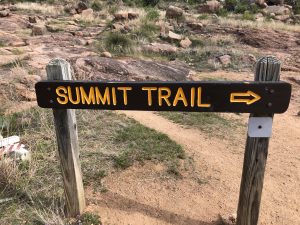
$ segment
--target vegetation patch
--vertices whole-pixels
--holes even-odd
[[[235,127],[239,124],[238,121],[234,121],[226,119],[223,117],[218,113],[209,113],[201,112],[203,113],[195,112],[160,112],[159,114],[168,119],[176,123],[187,126],[191,127],[196,128],[207,133],[211,135],[222,137],[224,136],[224,131],[231,129]]]
[[[39,109],[35,108],[24,112],[0,117],[0,124],[1,134],[5,137],[11,135],[19,135],[23,144],[29,149],[32,155],[31,161],[18,164],[0,161],[0,199],[12,198],[4,204],[0,204],[0,224],[65,224],[64,205],[65,207],[63,185],[59,161],[57,155],[55,131],[53,123],[53,118],[51,110]],[[182,148],[165,135],[145,127],[131,119],[111,112],[87,110],[77,110],[77,122],[79,135],[80,153],[80,160],[83,174],[84,184],[93,187],[95,191],[103,192],[107,190],[102,183],[102,179],[116,169],[126,169],[135,162],[143,163],[147,160],[164,163],[168,168],[179,171],[179,160],[185,156]],[[97,219],[93,216],[88,216],[88,221]]]
[[[122,55],[129,54],[134,52],[134,44],[130,37],[126,35],[119,32],[110,32],[105,38],[104,43],[105,47],[107,50],[116,54]]]

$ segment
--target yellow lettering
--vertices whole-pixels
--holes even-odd
[[[191,107],[194,107],[195,103],[195,88],[193,88],[195,87],[191,88],[191,100],[190,98],[191,102]]]
[[[60,104],[67,104],[68,102],[68,98],[66,94],[67,94],[67,88],[62,86],[60,86],[56,88],[56,94],[60,97],[65,99],[63,100],[59,98],[57,98],[57,102]],[[63,93],[60,92],[63,91]]]
[[[169,88],[165,87],[162,87],[158,88],[158,100],[159,106],[162,106],[162,102],[163,98],[164,100],[167,104],[169,106],[171,106],[171,104],[168,98],[169,98],[171,94],[171,90]],[[162,92],[165,91],[168,93],[163,95]]]
[[[132,87],[119,87],[116,89],[121,90],[123,91],[123,95],[124,105],[127,105],[128,103],[127,91],[132,90]]]
[[[197,91],[198,89],[198,93],[197,106],[200,107],[209,107],[212,105],[210,104],[202,104],[201,100],[202,98],[202,89],[203,88],[199,87],[198,87]]]
[[[173,106],[177,106],[179,100],[182,101],[185,107],[188,106],[187,100],[184,93],[182,88],[180,88],[182,87],[178,88],[176,95],[173,102]]]
[[[155,87],[142,87],[142,91],[143,90],[148,92],[148,105],[151,106],[152,106],[152,92],[150,91],[154,91],[158,89]]]
[[[116,105],[117,103],[116,95],[116,91],[114,87],[112,87],[112,97],[113,105]]]
[[[68,86],[68,95],[69,101],[73,104],[79,104],[80,102],[80,97],[79,88],[77,87],[75,87],[76,95],[76,101],[73,100],[72,91],[70,86]]]
[[[83,87],[80,87],[81,96],[82,104],[86,104],[86,102],[89,106],[91,103],[95,104],[96,102],[95,98],[95,94],[94,87],[90,87],[89,94],[90,95],[87,95]]]
[[[110,98],[109,89],[107,86],[105,89],[104,95],[101,94],[98,88],[99,87],[95,87],[96,98],[97,104],[100,104],[100,100],[103,106],[104,105],[106,104],[106,101],[109,106],[110,104]]]

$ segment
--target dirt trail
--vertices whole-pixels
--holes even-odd
[[[144,125],[166,134],[172,139],[183,146],[188,155],[193,156],[195,168],[203,178],[208,180],[208,184],[200,184],[188,174],[181,179],[176,180],[159,178],[160,166],[149,164],[142,166],[135,166],[122,172],[116,173],[106,178],[105,183],[109,191],[105,194],[92,194],[89,190],[90,202],[89,209],[98,210],[105,224],[155,224],[212,225],[218,214],[228,215],[236,211],[242,167],[245,137],[245,133],[240,134],[240,143],[233,147],[229,141],[211,138],[197,130],[184,128],[167,120],[151,112],[122,112]],[[297,153],[300,148],[299,132],[300,128],[299,118],[290,115],[295,112],[275,117],[274,132],[271,142],[265,178],[265,183],[261,208],[260,224],[274,224],[278,225],[291,224],[300,224],[299,208],[300,202],[298,198],[300,194],[299,179],[299,157]]]

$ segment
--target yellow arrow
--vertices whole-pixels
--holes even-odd
[[[243,92],[231,93],[230,98],[230,102],[235,103],[246,103],[248,105],[252,104],[260,100],[262,98],[259,95],[251,91],[246,91],[248,92]],[[253,97],[252,99],[242,98],[237,98],[240,97]]]

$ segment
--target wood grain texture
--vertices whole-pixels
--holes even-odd
[[[251,137],[247,136],[246,147],[245,151],[243,169],[241,182],[239,199],[237,215],[237,225],[257,225],[258,223],[259,213],[262,193],[265,169],[267,160],[269,142],[269,138],[263,138]],[[271,56],[267,56],[262,58],[257,61],[256,68],[255,77],[255,81],[279,81],[280,77],[280,62],[276,58]],[[271,114],[267,115],[250,115],[250,117],[256,117],[267,116],[272,117],[275,115]]]
[[[67,213],[69,217],[70,216],[74,217],[81,214],[85,207],[85,203],[83,183],[79,159],[79,150],[77,128],[76,118],[75,114],[75,110],[67,109],[63,109],[61,110],[53,110],[55,128],[56,132],[57,141],[59,156],[60,159],[66,198]],[[46,68],[48,80],[71,80],[71,69],[70,64],[66,61],[62,59],[54,59],[48,64]]]

